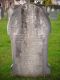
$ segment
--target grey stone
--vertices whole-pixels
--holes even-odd
[[[52,20],[56,20],[57,18],[57,10],[53,10],[55,11],[51,11],[49,14],[49,16]]]
[[[8,19],[10,19],[10,17],[11,17],[13,13],[13,9],[11,5],[8,10]]]
[[[1,7],[0,9],[0,21],[1,19]]]
[[[0,6],[0,21],[4,16],[4,12],[3,7]]]
[[[2,7],[0,7],[0,21],[2,18]]]
[[[4,15],[4,10],[2,6],[1,8],[1,16],[3,19]]]
[[[35,76],[46,75],[50,74],[50,70],[48,64],[48,55],[47,57],[48,53],[48,37],[50,30],[50,23],[49,19],[46,14],[42,8],[32,4],[28,3],[27,4],[23,4],[23,5],[20,4],[19,6],[15,7],[14,11],[8,23],[8,30],[11,41],[12,52],[13,64],[13,72],[15,75],[24,76]]]
[[[8,10],[8,19],[7,30],[8,35],[9,35],[8,24],[9,26],[10,19],[14,11],[14,9],[11,5]]]

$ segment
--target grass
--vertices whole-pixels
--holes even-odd
[[[50,65],[51,71],[51,72],[50,76],[46,77],[39,77],[35,78],[29,77],[31,78],[27,77],[28,78],[22,77],[16,77],[12,76],[10,65],[12,64],[11,51],[11,47],[9,37],[8,37],[6,29],[8,29],[6,27],[7,23],[7,19],[5,18],[4,17],[1,21],[0,19],[0,80],[60,80],[60,15],[58,15],[58,19],[53,21],[52,19],[51,22],[51,32],[49,36],[48,47],[48,60]]]

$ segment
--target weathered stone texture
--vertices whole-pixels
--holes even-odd
[[[0,9],[0,21],[1,19],[1,7]]]
[[[8,29],[11,40],[12,45],[12,49],[13,63],[13,70],[14,74],[18,75],[27,76],[31,76],[46,75],[50,73],[50,71],[48,65],[48,59],[47,55],[48,51],[47,53],[48,49],[48,37],[50,30],[50,22],[47,16],[42,8],[32,4],[25,4],[23,5],[19,5],[16,9],[15,7],[14,12],[9,22]]]

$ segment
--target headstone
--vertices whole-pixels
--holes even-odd
[[[47,7],[47,13],[50,13],[51,10],[50,7]]]
[[[14,9],[13,5],[11,5],[8,10],[8,19],[7,30],[8,35],[9,35],[8,24],[9,26],[10,19],[13,13]]]
[[[50,11],[49,16],[52,20],[56,20],[57,18],[57,10],[52,9],[54,10]]]
[[[0,21],[1,19],[1,7],[0,9]]]
[[[4,16],[4,10],[2,6],[1,8],[1,13],[2,19]]]
[[[1,20],[4,16],[4,12],[2,4],[0,2],[0,18]]]
[[[8,10],[8,18],[9,20],[12,15],[13,13],[13,6],[10,6]]]
[[[33,4],[29,3],[26,3],[22,5],[23,4],[21,4],[14,9],[14,12],[10,19],[8,26],[9,35],[11,40],[12,48],[12,52],[13,64],[13,68],[12,66],[13,73],[14,75],[23,76],[41,76],[50,74],[50,70],[48,64],[48,55],[47,57],[48,53],[48,37],[50,30],[50,22],[47,16],[42,8]]]

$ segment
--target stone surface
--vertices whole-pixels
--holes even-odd
[[[13,8],[11,7],[9,7],[8,12],[8,18],[9,20],[12,15],[13,13]]]
[[[50,11],[49,16],[52,20],[56,20],[57,18],[57,10],[53,10],[55,11]]]
[[[7,30],[8,35],[9,35],[8,24],[9,26],[10,19],[14,11],[14,10],[13,6],[10,6],[8,10],[8,19]]]
[[[1,7],[0,9],[0,21],[1,19]]]
[[[12,47],[12,51],[13,65],[13,72],[15,75],[24,76],[35,76],[46,75],[50,73],[50,71],[48,65],[48,37],[50,30],[50,22],[47,16],[42,8],[32,4],[25,4],[17,6],[16,6],[14,10],[14,12],[11,17],[9,21],[8,28],[9,35],[11,40]]]
[[[4,15],[4,10],[2,6],[1,8],[1,16],[3,19]]]

